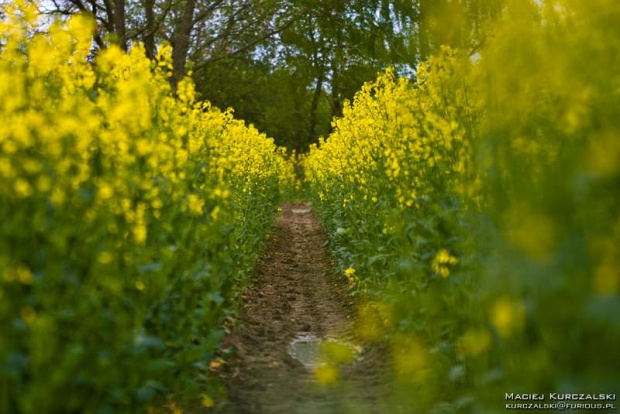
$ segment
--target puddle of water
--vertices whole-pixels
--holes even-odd
[[[295,214],[305,214],[310,212],[312,210],[310,209],[292,209],[292,212]]]
[[[324,338],[319,337],[311,333],[300,333],[290,342],[288,351],[290,355],[299,361],[307,368],[312,368],[329,361],[343,363],[350,363],[360,358],[361,348],[348,342],[335,339],[330,337]]]

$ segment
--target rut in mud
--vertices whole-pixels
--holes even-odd
[[[229,363],[223,377],[230,403],[225,412],[232,413],[311,413],[382,412],[377,405],[382,393],[381,386],[385,374],[381,357],[383,353],[378,346],[361,346],[357,361],[341,366],[338,382],[326,386],[315,382],[312,342],[306,349],[294,345],[304,345],[304,338],[336,338],[347,343],[355,343],[355,326],[356,302],[347,293],[347,281],[333,273],[333,267],[325,247],[325,237],[310,206],[303,204],[285,204],[275,225],[273,237],[267,242],[257,268],[253,283],[245,298],[238,328],[224,340],[225,345],[234,349],[234,356]],[[291,355],[291,342],[298,352],[297,359]]]

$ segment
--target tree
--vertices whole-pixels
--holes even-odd
[[[332,117],[341,117],[344,101],[352,98],[364,82],[373,80],[378,72],[392,65],[400,75],[412,76],[418,62],[427,59],[440,45],[447,44],[474,53],[483,43],[481,27],[501,13],[505,0],[172,0],[51,0],[49,12],[64,16],[77,12],[90,13],[98,22],[95,40],[99,49],[114,43],[125,49],[137,41],[143,42],[148,56],[154,57],[157,45],[165,41],[172,45],[173,65],[173,86],[185,76],[188,60],[193,62],[193,75],[199,94],[217,106],[235,108],[236,114],[277,139],[278,143],[301,151],[320,136],[329,134]]]
[[[46,13],[65,16],[80,12],[92,15],[97,22],[97,30],[95,37],[98,48],[104,48],[113,43],[126,50],[129,45],[137,41],[144,43],[148,55],[153,57],[156,45],[164,41],[170,42],[173,50],[173,84],[184,76],[188,59],[193,60],[198,67],[248,51],[288,27],[299,16],[293,13],[300,11],[285,2],[272,0],[214,0],[206,2],[195,0],[52,0],[42,9]]]

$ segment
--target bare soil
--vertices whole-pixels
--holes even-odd
[[[245,296],[238,327],[224,339],[224,347],[232,348],[233,356],[225,366],[222,376],[230,402],[224,413],[385,413],[379,405],[383,392],[382,385],[386,377],[384,355],[380,345],[364,345],[359,359],[355,362],[342,367],[339,382],[329,385],[322,385],[316,382],[312,368],[304,365],[289,354],[290,342],[300,334],[312,334],[318,337],[337,337],[355,341],[355,323],[357,303],[347,292],[347,282],[345,277],[333,274],[333,266],[325,246],[325,236],[311,207],[306,204],[285,204],[275,224],[273,236],[266,243],[251,286]]]

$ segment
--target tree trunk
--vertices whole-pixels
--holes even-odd
[[[418,57],[419,61],[424,61],[428,56],[430,51],[429,40],[429,32],[430,18],[424,5],[425,1],[424,0],[419,2],[418,15],[418,51],[419,55]]]
[[[335,38],[335,47],[333,59],[331,63],[332,75],[332,80],[331,84],[332,88],[332,115],[339,118],[343,116],[342,103],[340,93],[340,76],[339,65],[343,68],[347,66],[343,55],[341,27],[337,27]]]
[[[173,38],[172,47],[173,73],[172,82],[174,88],[185,74],[185,67],[189,48],[191,32],[193,27],[193,21],[196,4],[196,0],[187,0],[180,20],[176,28]]]
[[[125,0],[114,0],[115,9],[114,12],[114,25],[115,33],[117,37],[117,41],[119,46],[122,50],[127,51],[126,27],[125,16]]]
[[[339,83],[339,75],[337,65],[334,61],[332,64],[332,113],[333,117],[342,117],[343,115],[342,104],[339,89],[340,88]]]
[[[155,49],[154,8],[154,0],[145,0],[144,5],[145,9],[146,27],[146,32],[144,38],[144,43],[146,54],[149,59],[153,59],[155,56]]]
[[[320,98],[322,91],[324,76],[323,70],[321,70],[317,79],[317,83],[315,88],[310,111],[309,139],[315,141],[316,128],[317,120],[317,114],[318,106]]]

